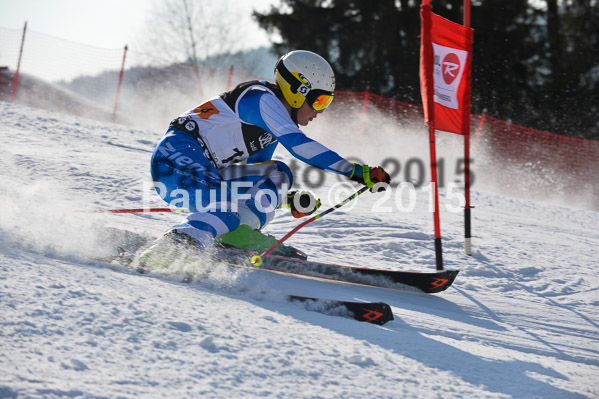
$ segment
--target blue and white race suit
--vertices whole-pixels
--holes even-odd
[[[259,229],[273,218],[276,207],[283,201],[294,179],[289,168],[281,161],[270,161],[279,142],[295,157],[314,167],[349,176],[353,167],[351,163],[301,132],[276,94],[277,86],[266,81],[250,81],[242,84],[184,113],[173,121],[152,155],[151,172],[158,193],[167,202],[190,209],[192,213],[183,223],[172,227],[199,240],[208,233],[214,237],[236,229],[242,223]],[[237,164],[247,159],[247,165]]]

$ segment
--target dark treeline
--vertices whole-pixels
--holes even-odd
[[[474,31],[472,113],[483,113],[529,127],[576,137],[599,140],[599,0],[472,0],[471,17]],[[282,41],[274,46],[279,55],[291,49],[303,49],[315,51],[330,61],[336,73],[338,89],[346,91],[368,91],[388,97],[421,105],[418,70],[420,22],[420,1],[394,0],[283,0],[281,6],[273,6],[268,12],[253,14],[263,29],[281,35]],[[432,0],[433,12],[458,23],[463,23],[463,0]]]

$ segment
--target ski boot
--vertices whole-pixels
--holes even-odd
[[[236,230],[219,236],[215,240],[216,244],[226,248],[231,248],[254,253],[262,253],[278,242],[276,238],[270,235],[266,235],[257,230],[252,229],[249,225],[240,225]],[[272,252],[272,255],[295,259],[306,260],[308,255],[288,245],[280,245],[277,249]]]
[[[175,229],[167,232],[161,237],[154,241],[152,245],[141,253],[138,259],[138,272],[147,272],[158,269],[186,268],[191,265],[198,264],[201,260],[201,254],[206,248],[200,245],[197,240],[186,234],[180,232]]]

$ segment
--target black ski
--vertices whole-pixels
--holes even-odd
[[[415,287],[426,293],[436,293],[444,291],[452,284],[459,272],[458,270],[447,270],[432,272],[418,272],[398,271],[346,266],[309,261],[301,258],[292,258],[268,255],[264,257],[260,268],[265,269],[328,279],[374,286],[379,287],[400,289],[404,286]],[[253,254],[231,248],[218,248],[218,257],[229,264],[246,266],[251,264],[250,259]]]
[[[307,309],[329,314],[337,309],[341,309],[349,313],[352,318],[359,321],[372,323],[373,324],[382,325],[394,319],[391,308],[388,304],[381,302],[355,302],[302,296],[294,295],[287,295],[289,301],[297,301],[310,304],[316,304],[315,308],[308,306]]]
[[[263,264],[259,267],[263,269],[322,278],[344,282],[349,282],[387,288],[401,289],[407,286],[414,287],[426,293],[439,293],[450,287],[458,274],[459,270],[448,270],[432,272],[417,272],[375,269],[346,266],[309,261],[307,255],[300,251],[294,249],[283,256],[271,255],[263,257]],[[111,243],[118,242],[123,248],[119,248],[119,253],[126,252],[133,254],[151,241],[151,237],[145,237],[139,234],[114,228],[109,228],[106,233],[105,241]],[[246,252],[235,248],[220,245],[215,248],[215,259],[236,266],[252,267],[250,258],[257,253]]]
[[[350,317],[358,321],[371,323],[378,325],[382,325],[394,319],[391,308],[388,304],[381,302],[355,302],[340,300],[311,297],[290,294],[285,297],[290,301],[306,303],[306,309],[310,311],[316,311],[325,314],[348,317]],[[117,256],[98,258],[96,259],[100,261],[124,266],[129,268],[133,268],[141,274],[151,273],[151,269],[135,266],[134,259],[135,255],[127,252],[123,249],[119,247]],[[191,274],[186,274],[181,281],[185,283],[190,283],[197,277]]]

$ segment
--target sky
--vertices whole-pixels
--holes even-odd
[[[63,39],[71,40],[84,44],[107,48],[121,48],[136,41],[141,33],[154,5],[159,0],[104,0],[100,1],[80,0],[0,0],[0,27],[15,29],[22,29],[26,20],[28,24],[28,29]],[[243,0],[235,3],[242,7],[247,8],[249,13],[252,8],[263,10],[274,1],[268,0]],[[254,40],[262,40],[267,43],[266,34],[256,25]],[[210,0],[216,4],[220,0]]]
[[[22,32],[25,21],[27,21],[27,31],[20,72],[31,74],[48,81],[68,80],[81,74],[95,74],[102,70],[119,68],[124,46],[128,44],[129,52],[127,58],[128,67],[134,64],[135,50],[144,51],[141,44],[156,6],[162,0],[104,0],[100,1],[80,0],[0,0],[0,66],[7,66],[12,70],[16,69]],[[270,44],[268,36],[250,17],[252,10],[264,11],[277,0],[245,0],[231,2],[244,10],[242,15],[248,15],[242,27],[248,32],[242,36],[241,49],[254,48]],[[202,4],[215,5],[223,0],[195,0]]]

